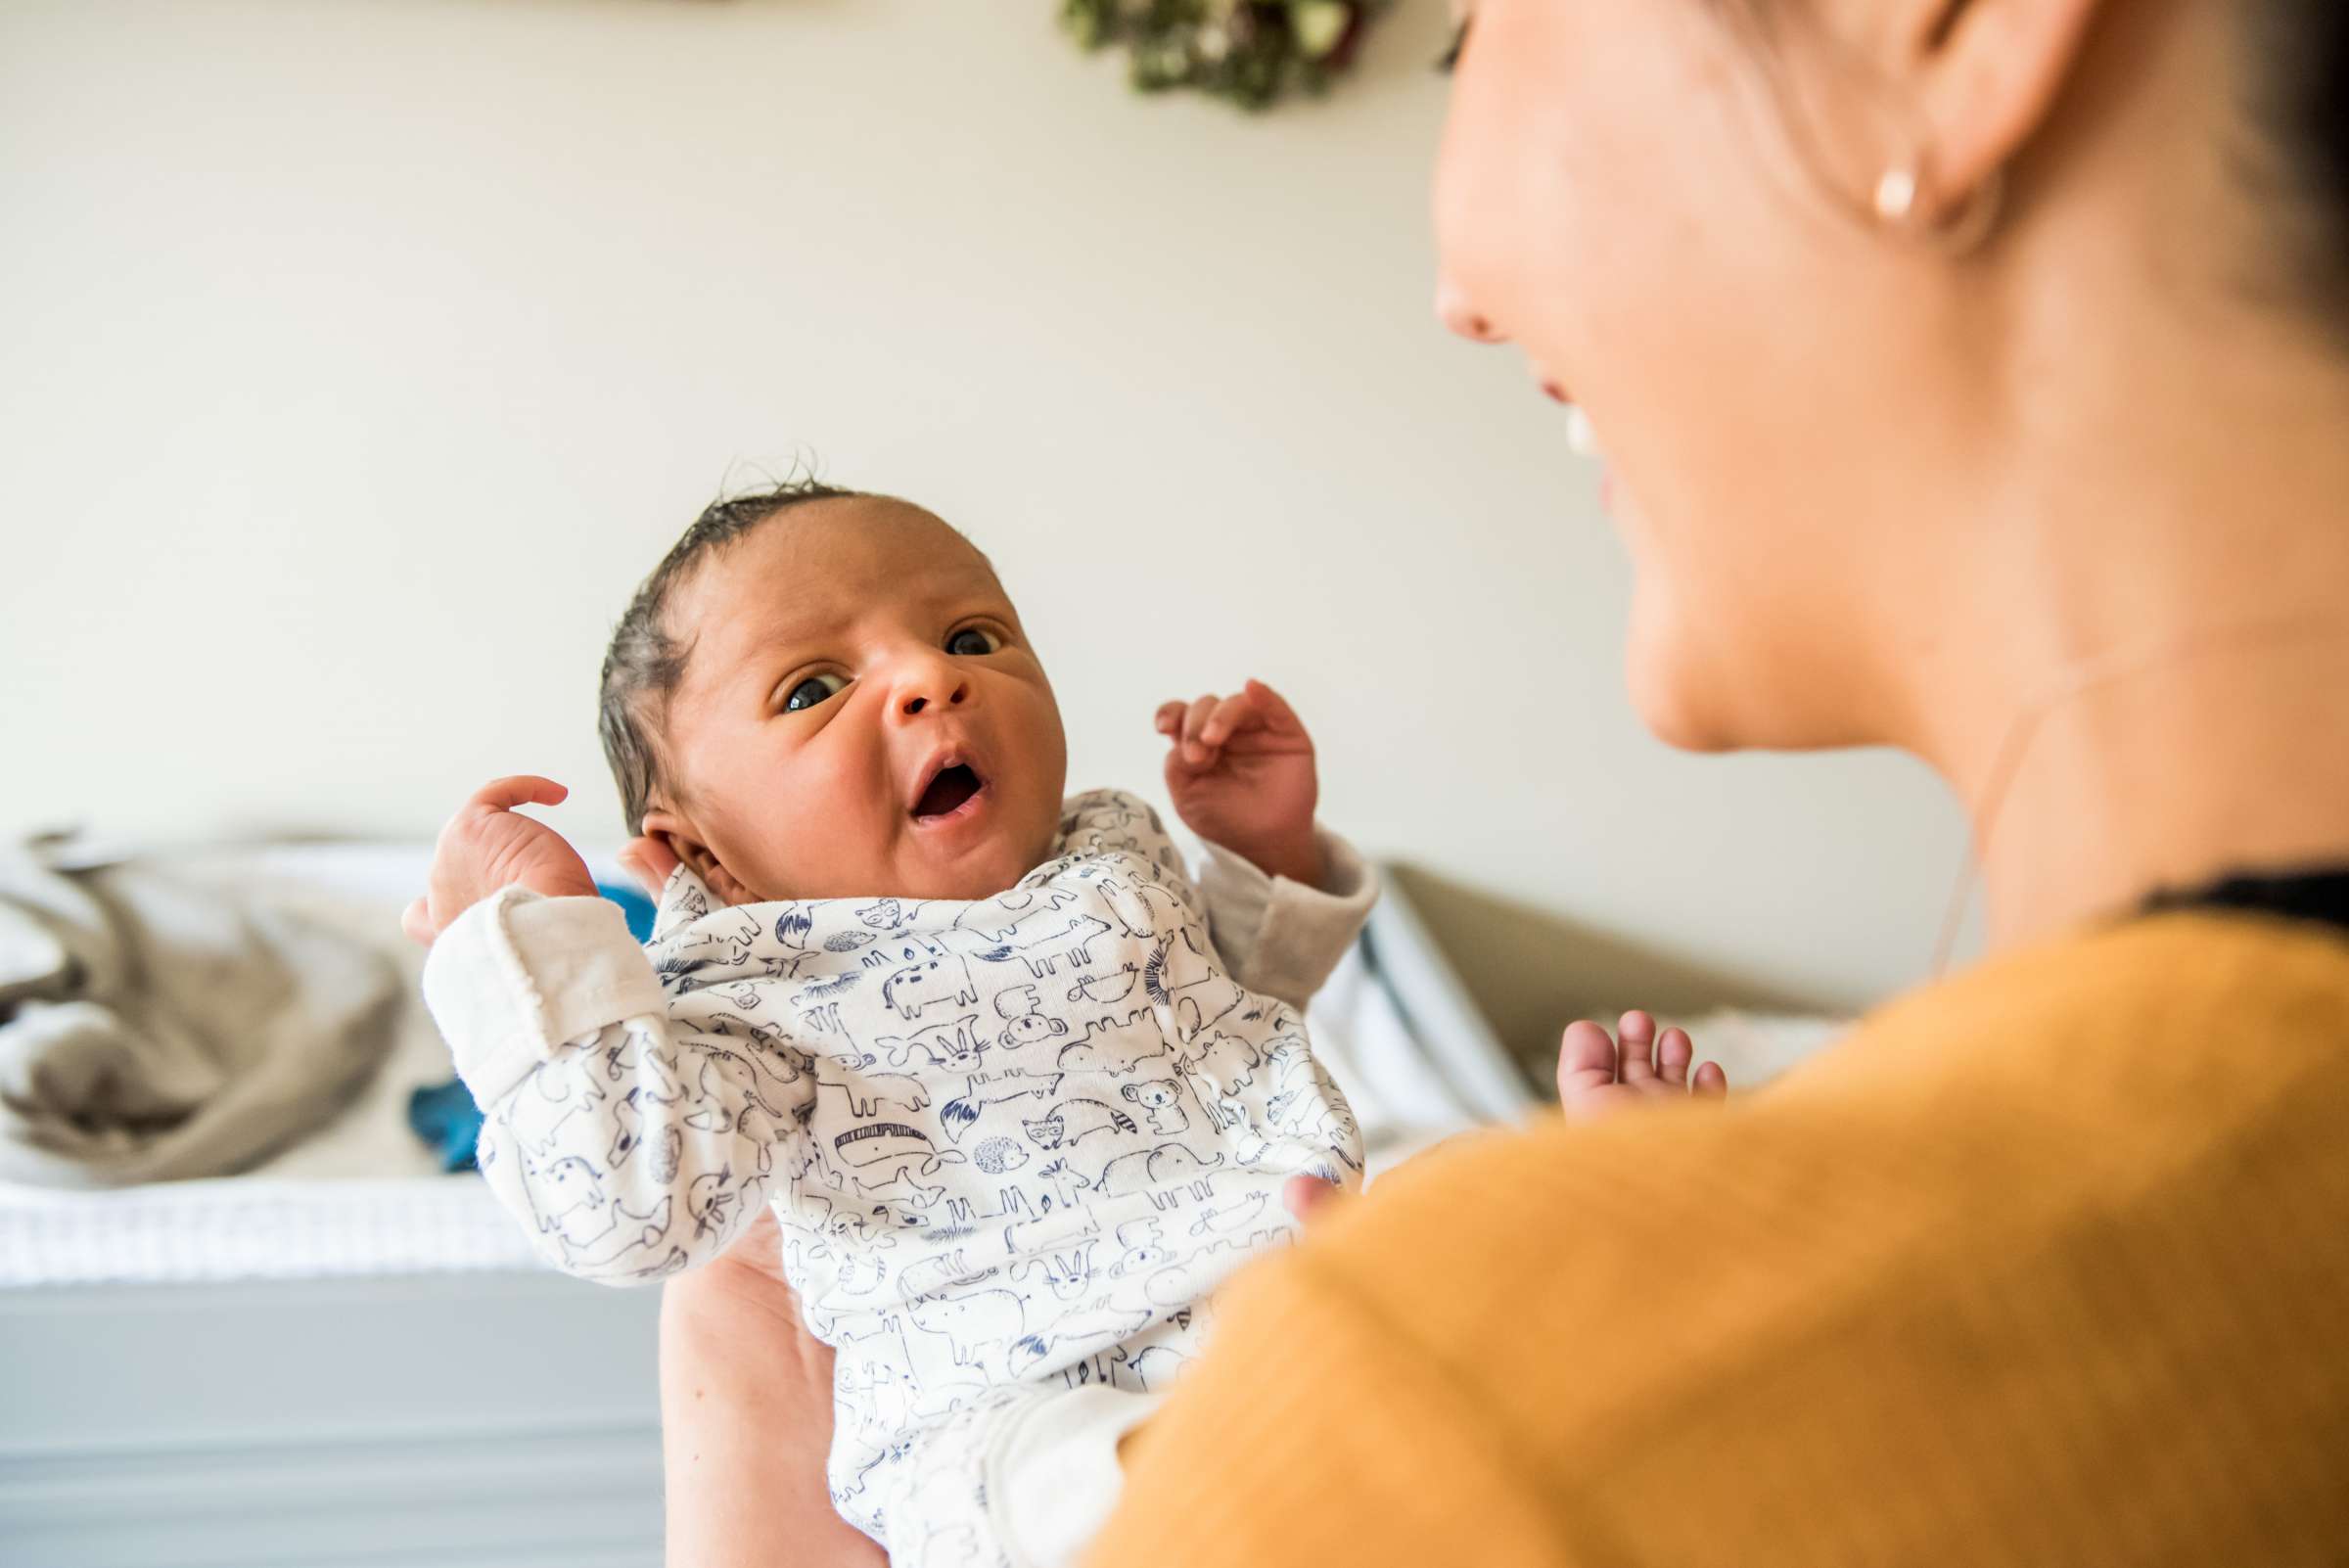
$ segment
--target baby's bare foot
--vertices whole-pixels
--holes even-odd
[[[1689,1100],[1718,1100],[1727,1093],[1727,1076],[1717,1063],[1705,1062],[1690,1073],[1695,1051],[1687,1033],[1678,1028],[1664,1030],[1659,1038],[1654,1018],[1635,1009],[1621,1018],[1617,1038],[1595,1023],[1582,1021],[1568,1027],[1562,1038],[1557,1078],[1561,1107],[1570,1120],[1588,1120],[1631,1106]]]

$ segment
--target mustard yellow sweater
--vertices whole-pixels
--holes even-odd
[[[1094,1565],[1803,1564],[2306,1564],[2349,1562],[2349,941],[2327,927],[2187,913],[2142,920],[1992,964],[1893,1006],[1800,1073],[1742,1103],[1471,1139],[1400,1169],[1297,1251],[1254,1268],[1229,1287],[1215,1345],[1160,1416],[1129,1441],[1128,1493],[1090,1559]]]

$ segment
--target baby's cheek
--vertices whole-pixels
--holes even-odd
[[[813,897],[887,889],[898,814],[889,807],[887,782],[869,776],[870,770],[844,766],[830,759],[803,758],[805,765],[776,769],[745,823],[753,853],[768,880],[768,898]]]
[[[895,785],[882,779],[852,787],[844,786],[831,795],[819,810],[800,812],[799,833],[808,854],[821,856],[824,886],[852,893],[896,891],[892,871],[898,848],[911,827],[904,811],[894,796]]]
[[[1035,794],[1049,801],[1049,813],[1056,818],[1060,800],[1066,795],[1067,744],[1063,723],[1049,685],[1040,684],[1022,692],[1021,734],[1013,738],[1020,764]]]

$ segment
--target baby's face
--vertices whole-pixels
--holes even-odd
[[[1045,857],[1056,835],[1066,770],[1066,741],[1051,687],[999,582],[978,551],[930,514],[898,501],[848,496],[795,505],[703,562],[670,597],[668,630],[691,651],[662,727],[668,783],[645,822],[728,901],[882,895],[968,899],[1002,892]]]

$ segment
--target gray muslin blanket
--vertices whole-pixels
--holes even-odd
[[[97,1187],[234,1174],[326,1122],[374,1070],[389,1047],[401,990],[390,960],[344,936],[172,876],[136,860],[78,869],[53,845],[0,848],[0,1179],[66,1187]]]

